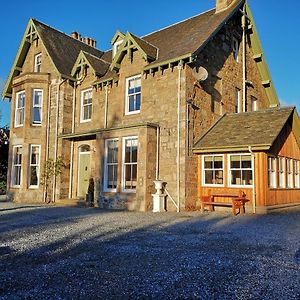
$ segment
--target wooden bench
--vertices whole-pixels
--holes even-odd
[[[210,211],[214,211],[214,206],[219,206],[232,207],[232,213],[234,216],[237,215],[237,209],[241,215],[245,213],[245,203],[250,201],[246,198],[246,195],[240,190],[238,195],[234,194],[225,194],[211,193],[209,190],[209,195],[201,196],[201,211],[204,212],[204,208],[207,204],[209,212]],[[226,198],[230,199],[230,202],[219,202],[215,201],[216,199],[217,198]]]

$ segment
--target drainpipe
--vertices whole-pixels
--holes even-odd
[[[243,9],[242,24],[243,34],[242,38],[243,48],[243,112],[246,112],[246,6],[244,5]]]
[[[72,181],[73,173],[73,164],[74,146],[74,142],[72,138],[71,145],[70,162],[69,187],[69,191],[68,198],[71,199],[72,197],[73,179]],[[74,82],[73,92],[73,96],[72,111],[72,134],[74,133],[75,129],[75,117],[76,99],[76,93],[77,81]]]
[[[51,82],[49,79],[48,96],[47,118],[46,133],[46,161],[48,161],[49,157],[49,139],[50,121],[50,117],[51,99]],[[43,197],[45,203],[47,201],[46,196],[46,185],[44,182]]]
[[[107,113],[108,109],[108,85],[106,85],[105,88],[105,101],[104,116],[104,128],[107,128],[107,117],[108,111]]]
[[[156,176],[156,180],[159,180],[159,156],[160,152],[159,154],[160,148],[160,128],[161,127],[157,126],[156,131],[157,136],[156,151]]]
[[[177,157],[177,212],[180,212],[180,111],[181,97],[180,92],[181,94],[181,72],[183,68],[182,64],[181,62],[178,66],[178,87],[177,96],[178,100],[177,113]]]
[[[55,137],[55,141],[54,156],[54,160],[55,164],[57,160],[58,144],[58,139],[59,115],[59,108],[60,92],[60,88],[63,83],[67,81],[67,79],[62,80],[62,78],[58,84],[57,90],[56,107],[56,122]],[[55,202],[56,194],[56,176],[54,173],[53,178],[53,187],[52,202]]]
[[[255,215],[256,211],[256,193],[255,176],[255,155],[252,150],[252,147],[250,146],[248,146],[248,149],[251,155],[252,161],[252,165],[253,171],[252,176],[253,180],[252,189],[252,198],[253,212]]]

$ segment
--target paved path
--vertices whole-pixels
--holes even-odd
[[[300,209],[263,216],[249,215],[234,217],[228,214],[172,213],[155,214],[151,213],[134,213],[88,209],[17,205],[9,203],[0,203],[0,299],[169,299],[300,299]]]

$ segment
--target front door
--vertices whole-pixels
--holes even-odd
[[[79,170],[78,177],[78,196],[81,198],[85,198],[88,191],[89,180],[91,176],[90,157],[90,153],[88,152],[84,152],[79,154],[79,167],[78,172]]]

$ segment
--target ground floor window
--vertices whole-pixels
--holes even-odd
[[[40,160],[40,145],[31,145],[30,147],[30,151],[29,170],[29,186],[32,187],[38,187],[39,185],[39,180]]]
[[[300,188],[300,180],[299,175],[300,161],[296,160],[294,160],[294,170],[295,184],[295,188]]]
[[[252,185],[252,160],[251,155],[230,155],[229,158],[229,164],[230,184],[228,185],[235,186],[247,186]]]
[[[287,172],[287,184],[288,188],[293,188],[294,184],[293,166],[293,161],[292,159],[288,159],[286,160]]]
[[[22,160],[22,146],[14,146],[13,149],[12,171],[12,178],[11,182],[13,187],[19,187],[21,184],[21,178]]]
[[[118,139],[111,139],[105,141],[105,151],[104,172],[104,191],[109,192],[115,192],[117,187],[118,162]]]
[[[223,185],[224,181],[223,157],[222,155],[214,155],[212,156],[204,156],[203,159],[203,184],[206,185]]]
[[[269,187],[272,188],[276,188],[277,184],[276,183],[276,165],[277,161],[275,157],[269,157],[268,160],[268,177]]]
[[[285,159],[283,157],[279,157],[278,160],[278,170],[279,186],[281,188],[285,188],[286,184],[285,186]]]
[[[138,141],[137,137],[125,137],[127,138],[123,138],[123,166],[122,187],[123,191],[134,191],[136,190],[137,180],[137,167],[138,145]]]

